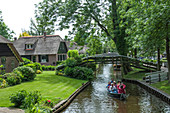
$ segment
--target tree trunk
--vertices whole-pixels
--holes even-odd
[[[135,48],[134,53],[134,57],[137,58],[137,48]]]
[[[169,40],[170,42],[168,35],[168,21],[166,26],[167,28],[166,44],[166,52],[167,56],[168,68],[169,82],[170,84],[170,52],[169,48],[170,50],[169,44]]]
[[[159,72],[161,68],[160,65],[160,48],[157,48],[157,62],[158,60],[157,65],[157,69]]]

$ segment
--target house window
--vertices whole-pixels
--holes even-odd
[[[33,48],[33,44],[26,44],[25,48],[27,49],[25,50],[32,50]]]
[[[61,61],[66,60],[66,55],[58,55],[58,61]]]
[[[48,55],[39,55],[39,62],[44,63],[48,62]]]

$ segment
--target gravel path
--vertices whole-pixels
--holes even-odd
[[[10,108],[4,107],[0,107],[0,113],[25,113],[24,110],[16,108]]]

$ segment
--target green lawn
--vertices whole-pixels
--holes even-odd
[[[130,72],[126,75],[124,75],[124,78],[136,80],[143,80],[143,77],[145,77],[145,73],[149,73],[150,72],[145,72],[145,71],[141,69],[133,68],[134,70]],[[160,82],[158,82],[150,85],[152,86],[163,91],[164,92],[165,92],[170,95],[170,84],[168,84],[168,80]]]
[[[143,77],[145,77],[145,73],[149,73],[147,72],[146,72],[142,69],[133,68],[133,71],[130,72],[126,75],[124,75],[124,79],[125,78],[136,80],[143,80]]]
[[[152,84],[150,85],[161,90],[165,92],[170,95],[170,83],[168,83],[168,80],[164,80],[166,81],[163,81]]]
[[[18,92],[16,91],[24,89],[27,91],[33,91],[37,90],[41,93],[43,98],[46,98],[52,100],[57,100],[58,98],[65,99],[69,97],[74,91],[82,85],[82,83],[88,82],[84,80],[80,80],[66,77],[60,76],[55,75],[55,71],[44,71],[43,74],[37,74],[35,80],[27,82],[22,83],[18,85],[13,86],[2,89],[0,89],[0,106],[3,107],[8,107],[14,105],[10,102],[9,97],[12,93]]]

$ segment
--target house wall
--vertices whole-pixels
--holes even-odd
[[[37,54],[36,58],[36,62],[38,62],[43,65],[56,65],[56,55],[48,55],[48,62],[44,63],[39,62],[39,59]]]
[[[5,57],[6,59],[5,68],[5,72],[8,73],[13,71],[13,69],[19,66],[19,63],[17,59],[15,58],[17,57],[11,56],[7,57]],[[0,65],[2,65],[1,60],[1,56],[0,59]]]

